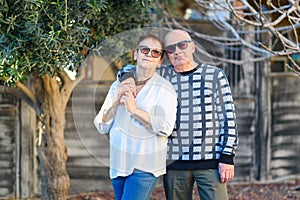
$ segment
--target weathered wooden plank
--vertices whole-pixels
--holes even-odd
[[[255,105],[253,99],[243,99],[235,98],[235,102],[237,121],[238,132],[239,136],[239,142],[238,147],[236,152],[235,165],[235,178],[231,181],[250,181],[253,177],[253,168],[255,167],[253,161],[254,160],[253,156],[254,148],[253,150],[254,144],[254,130],[253,126],[254,122],[254,113]]]
[[[16,185],[15,187],[16,173],[15,174],[16,167],[16,158],[15,153],[16,149],[15,142],[15,135],[17,107],[17,99],[10,95],[6,95],[0,94],[0,198],[3,197],[14,196]]]
[[[273,178],[277,178],[281,176],[286,176],[292,174],[298,174],[300,170],[299,162],[300,160],[300,130],[300,95],[298,89],[300,86],[300,82],[299,78],[291,77],[281,76],[279,77],[273,77],[272,80],[272,111],[272,124],[271,147],[271,174]]]

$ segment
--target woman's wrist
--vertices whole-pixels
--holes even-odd
[[[129,112],[132,117],[133,117],[141,123],[148,129],[151,129],[150,117],[149,114],[142,110],[136,107],[136,108],[131,111],[133,112]]]
[[[137,116],[138,108],[136,107],[130,111],[130,114],[133,116]]]

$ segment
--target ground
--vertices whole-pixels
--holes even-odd
[[[229,183],[228,188],[229,200],[300,200],[300,177],[295,178],[291,178],[280,181],[265,183],[259,183],[255,182],[247,183]],[[114,198],[113,191],[98,191],[94,192],[82,194],[72,195],[67,200],[113,200]],[[152,194],[151,200],[165,200],[163,188],[160,182],[155,189]],[[194,200],[199,200],[198,194],[195,187]]]

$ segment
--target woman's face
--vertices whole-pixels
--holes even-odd
[[[137,49],[134,54],[134,58],[135,58],[137,62],[137,66],[142,68],[145,69],[155,69],[161,64],[162,60],[161,55],[162,57],[163,52],[161,43],[151,38],[147,38],[147,39],[141,41]]]

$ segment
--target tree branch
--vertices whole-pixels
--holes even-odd
[[[86,78],[86,74],[87,64],[90,60],[91,58],[91,56],[88,56],[83,62],[81,66],[77,69],[79,69],[79,73],[77,73],[79,76],[78,75],[74,83],[75,85],[75,87],[83,80]]]
[[[8,87],[1,85],[0,87],[0,91],[4,93],[8,93],[13,95],[21,99],[26,102],[29,106],[33,108],[37,114],[37,115],[41,115],[42,111],[42,107],[41,104],[34,95],[28,87],[27,87],[23,84],[19,82],[17,82],[14,88],[12,87]]]
[[[62,80],[62,87],[60,90],[61,95],[62,97],[63,105],[66,106],[70,98],[70,96],[73,90],[79,83],[80,82],[85,78],[85,68],[86,62],[84,62],[81,67],[77,68],[79,69],[79,76],[73,81],[65,71],[62,71],[59,75]]]

